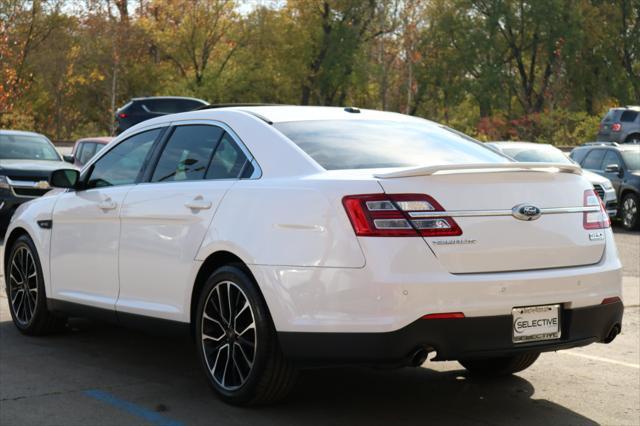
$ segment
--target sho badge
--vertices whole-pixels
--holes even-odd
[[[603,240],[605,239],[605,235],[603,231],[597,231],[593,232],[590,232],[589,235],[589,240],[592,241],[596,241]]]
[[[520,204],[512,207],[512,215],[517,219],[525,221],[530,221],[538,219],[542,214],[541,210],[537,207],[533,205],[529,204]]]

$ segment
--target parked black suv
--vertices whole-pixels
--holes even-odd
[[[20,204],[42,195],[51,189],[48,182],[52,171],[59,169],[65,169],[74,167],[64,161],[51,142],[44,136],[36,133],[19,131],[0,130],[0,239],[2,239],[14,211]]]
[[[585,169],[602,175],[610,179],[616,191],[620,207],[618,213],[625,228],[631,230],[640,229],[640,144],[623,144],[600,142],[593,142],[573,149],[570,155],[572,159],[578,163]]]
[[[116,134],[120,133],[132,126],[146,120],[160,116],[170,114],[189,111],[208,105],[206,101],[197,98],[179,97],[170,97],[150,97],[134,98],[122,107],[116,111],[115,119],[117,123]]]
[[[604,141],[622,143],[631,143],[640,144],[640,106],[626,106],[628,107],[611,108],[601,122],[597,138],[598,141]]]

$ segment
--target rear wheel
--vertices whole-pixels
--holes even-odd
[[[621,209],[621,216],[624,228],[628,230],[636,230],[640,228],[640,220],[639,216],[640,202],[638,195],[632,193],[628,193],[623,197]]]
[[[46,297],[42,270],[37,252],[33,241],[26,235],[22,235],[12,244],[8,263],[6,267],[6,291],[8,298],[11,316],[15,325],[20,332],[29,335],[42,335],[64,328],[67,319],[55,316],[47,310]]]
[[[196,335],[199,340],[198,349],[201,363],[210,385],[221,398],[230,403],[240,405],[271,403],[283,398],[290,390],[295,382],[296,372],[291,363],[282,354],[273,325],[266,306],[254,282],[240,266],[226,266],[219,269],[212,274],[205,285],[199,301],[196,320]]]
[[[540,354],[536,352],[532,353],[527,353],[513,356],[494,358],[466,360],[461,360],[458,362],[471,373],[475,375],[484,376],[503,376],[513,374],[524,370],[531,366],[538,358]]]

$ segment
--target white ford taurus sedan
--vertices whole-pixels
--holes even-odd
[[[68,316],[93,316],[157,330],[182,329],[195,335],[201,364],[210,385],[224,400],[236,404],[263,403],[281,399],[292,386],[297,368],[339,364],[406,366],[422,364],[431,352],[433,360],[457,360],[472,373],[490,375],[510,374],[528,368],[542,352],[611,341],[620,332],[622,313],[620,264],[606,211],[579,167],[571,164],[517,163],[459,133],[432,122],[398,114],[349,108],[269,106],[240,106],[177,114],[146,121],[124,132],[81,170],[58,170],[51,174],[50,185],[61,188],[18,208],[8,229],[4,261],[8,300],[15,325],[24,334],[39,335],[59,328]]]

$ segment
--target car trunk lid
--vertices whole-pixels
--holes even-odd
[[[425,242],[448,271],[456,274],[512,271],[579,266],[597,263],[603,255],[605,244],[603,233],[584,229],[585,192],[593,187],[582,177],[580,168],[574,165],[510,163],[506,164],[488,164],[418,167],[377,174],[381,185],[387,194],[426,194],[438,202],[447,213],[417,212],[408,213],[414,218],[440,216],[453,218],[462,231],[460,236],[426,237]],[[540,208],[541,215],[533,220],[526,216],[516,218],[525,206],[532,207],[531,213]]]

